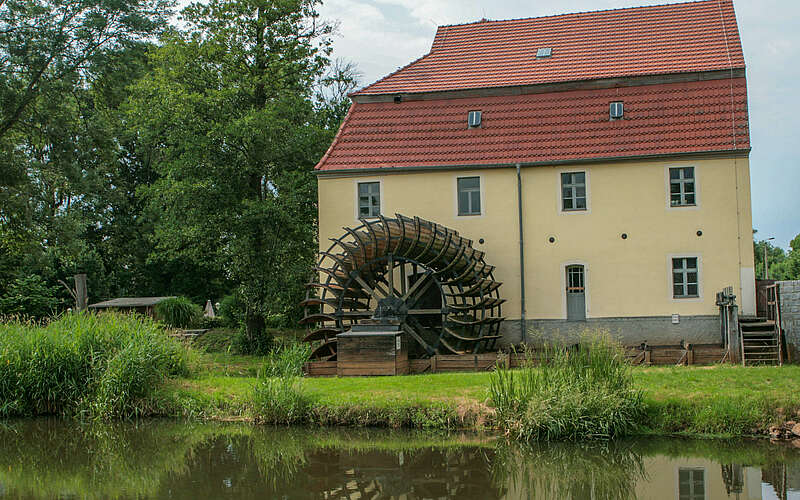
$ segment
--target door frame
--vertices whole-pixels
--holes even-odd
[[[579,265],[583,266],[584,272],[584,294],[585,316],[587,320],[590,316],[590,296],[589,292],[590,288],[590,272],[588,262],[581,260],[569,260],[561,263],[560,268],[560,283],[561,285],[560,290],[562,309],[561,315],[562,319],[566,320],[568,319],[567,308],[567,293],[566,295],[567,282],[566,271],[567,267]]]

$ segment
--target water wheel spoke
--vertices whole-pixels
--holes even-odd
[[[432,285],[433,280],[427,279],[434,273],[431,271],[427,271],[423,276],[419,276],[414,284],[401,298],[405,302],[409,303],[412,296],[416,297],[422,294],[426,291],[428,287]],[[418,291],[419,288],[424,286],[424,289]]]
[[[407,323],[402,323],[401,328],[419,343],[425,350],[429,356],[436,354],[436,350],[432,347]]]
[[[382,299],[386,297],[386,295],[381,296],[378,293],[377,287],[370,287],[358,273],[354,272],[352,275],[352,279],[356,281],[361,287],[362,291],[373,297],[376,301],[380,301]]]
[[[409,315],[438,315],[443,314],[443,309],[412,309],[407,311]]]

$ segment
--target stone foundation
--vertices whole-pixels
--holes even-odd
[[[535,344],[545,341],[564,341],[568,343],[576,342],[584,330],[604,329],[626,346],[634,346],[646,342],[651,345],[679,345],[681,341],[694,344],[722,344],[719,316],[702,316],[680,316],[679,324],[672,324],[672,316],[589,318],[585,321],[547,320],[526,320],[527,342]],[[519,320],[506,320],[501,327],[503,345],[522,343]]]

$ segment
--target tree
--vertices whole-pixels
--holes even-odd
[[[107,233],[119,211],[111,201],[126,187],[116,182],[126,163],[125,143],[118,137],[119,120],[107,110],[117,107],[131,78],[136,78],[147,45],[140,40],[157,34],[166,24],[171,2],[164,0],[0,0],[0,294],[8,291],[13,279],[37,275],[50,287],[59,279],[80,272],[90,273],[90,297],[112,293],[114,276],[106,272],[107,266],[116,267],[113,253],[128,236],[112,243]],[[65,291],[57,286],[58,294],[65,297]],[[113,226],[125,230],[121,223]]]
[[[172,2],[165,0],[1,0],[0,5],[0,140],[16,126],[39,97],[50,88],[84,76],[95,58],[127,41],[149,36],[165,25]]]
[[[328,65],[330,27],[319,23],[315,0],[211,0],[207,5],[195,4],[183,11],[184,31],[173,30],[161,37],[162,46],[151,55],[152,72],[135,85],[128,115],[143,143],[153,150],[153,166],[159,178],[146,190],[152,212],[160,214],[154,230],[156,248],[150,260],[184,260],[205,266],[199,281],[212,277],[233,283],[244,306],[248,336],[255,342],[265,326],[266,316],[293,317],[313,263],[316,245],[316,183],[311,170],[332,139],[333,130],[322,125],[313,98],[314,87]]]
[[[781,248],[774,246],[768,241],[764,240],[754,240],[755,268],[756,277],[760,279],[764,277],[764,249],[767,248],[767,256],[769,264],[769,278],[776,280],[796,280],[800,279],[800,235],[798,235],[790,242],[791,250],[788,254]]]

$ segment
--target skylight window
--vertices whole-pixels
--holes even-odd
[[[539,48],[537,51],[536,57],[539,58],[546,58],[551,56],[552,54],[552,48]]]
[[[468,114],[468,124],[469,128],[475,128],[480,127],[482,120],[482,111],[470,111]]]
[[[610,102],[610,120],[618,120],[622,119],[624,115],[624,111],[623,102],[619,101],[620,102]]]

